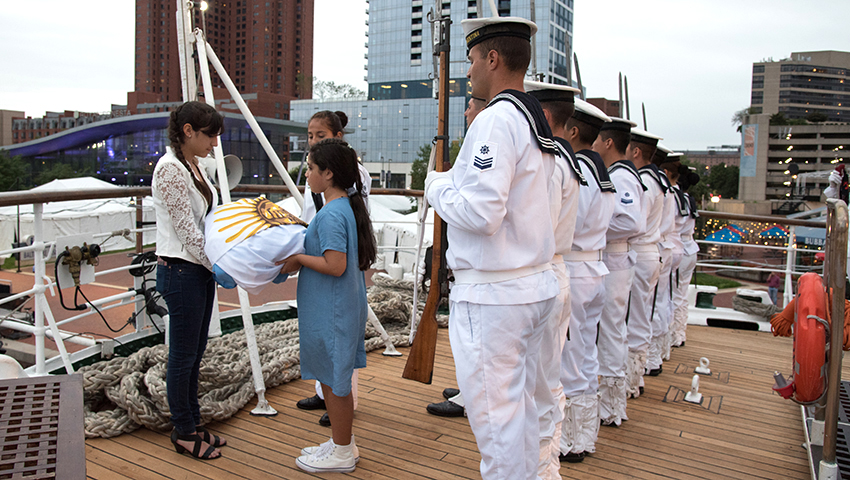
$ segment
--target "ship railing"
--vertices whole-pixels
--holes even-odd
[[[745,263],[749,265],[729,265],[729,259],[719,259],[715,260],[703,258],[696,263],[697,268],[710,269],[716,272],[729,271],[774,272],[784,274],[784,281],[783,306],[788,304],[793,297],[793,280],[808,271],[821,270],[822,266],[814,266],[806,268],[796,265],[796,261],[798,253],[818,253],[824,250],[796,247],[797,239],[796,227],[827,228],[827,222],[820,220],[803,220],[771,215],[752,215],[700,210],[700,217],[711,219],[781,225],[788,227],[787,246],[781,246],[763,245],[702,240],[695,240],[700,245],[715,245],[721,247],[735,247],[776,251],[784,253],[785,260],[784,265],[758,262],[753,260],[741,259],[734,259],[738,263]]]

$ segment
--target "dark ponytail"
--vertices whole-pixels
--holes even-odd
[[[320,171],[330,169],[333,174],[333,185],[347,192],[356,223],[358,239],[358,262],[360,270],[367,271],[377,258],[377,247],[369,214],[362,195],[363,186],[359,171],[356,152],[343,140],[336,138],[329,138],[321,141],[309,149],[309,158]]]
[[[212,208],[212,193],[208,185],[200,179],[196,178],[182,152],[182,146],[185,140],[185,134],[182,127],[186,124],[190,124],[193,130],[200,131],[210,136],[220,135],[223,128],[223,117],[210,105],[197,101],[190,101],[179,106],[171,112],[168,129],[168,136],[173,153],[189,172],[195,186],[208,202],[208,213]]]

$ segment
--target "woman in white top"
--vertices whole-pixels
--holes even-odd
[[[153,173],[152,190],[157,221],[157,291],[161,293],[169,309],[169,353],[167,369],[167,398],[174,428],[170,439],[178,453],[187,452],[199,459],[212,459],[221,456],[219,448],[227,443],[224,439],[211,434],[202,426],[198,398],[198,380],[200,363],[205,350],[215,291],[211,265],[204,251],[204,218],[218,202],[218,197],[203,168],[199,168],[198,158],[206,157],[217,144],[223,125],[223,118],[212,106],[194,101],[185,103],[172,111],[168,129],[170,147],[157,163]]]

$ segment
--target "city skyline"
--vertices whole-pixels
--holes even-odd
[[[618,98],[617,74],[621,72],[628,77],[631,118],[643,126],[640,104],[645,104],[649,130],[665,137],[664,144],[674,149],[702,149],[710,146],[741,143],[730,120],[734,112],[749,106],[752,63],[768,58],[783,59],[794,51],[849,50],[840,22],[850,14],[850,3],[837,1],[819,2],[816,9],[791,0],[740,2],[722,1],[677,2],[670,0],[594,2],[575,0],[574,49],[579,59],[583,83],[590,97]],[[41,116],[44,111],[76,110],[93,112],[109,110],[110,104],[124,104],[133,86],[134,2],[87,1],[85,10],[52,0],[45,0],[41,9],[34,11],[23,2],[13,2],[0,13],[0,20],[9,27],[0,32],[0,40],[6,51],[7,68],[0,72],[0,109],[23,110],[29,116]],[[318,79],[350,84],[365,90],[366,1],[315,0],[314,74]],[[464,46],[453,45],[453,62],[463,62]]]

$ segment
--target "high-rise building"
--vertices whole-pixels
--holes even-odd
[[[288,119],[288,100],[310,97],[313,67],[313,24],[314,0],[210,0],[208,8],[202,12],[200,8],[201,2],[195,2],[193,26],[204,28],[209,42],[242,95],[257,95],[251,107],[262,111],[264,115],[282,119]],[[128,93],[128,108],[131,113],[143,113],[166,110],[175,103],[182,102],[180,67],[177,50],[176,12],[178,3],[174,0],[136,0],[135,91]],[[223,83],[211,67],[212,82],[215,87],[224,88]]]
[[[788,119],[802,119],[815,112],[825,115],[827,120],[840,122],[849,121],[850,115],[850,52],[833,51],[793,52],[791,57],[777,61],[769,60],[753,63],[752,80],[751,112],[755,114],[761,113],[770,114],[783,113]]]
[[[453,141],[462,138],[466,130],[463,115],[470,93],[466,72],[468,68],[466,46],[461,24],[463,19],[479,17],[479,3],[484,15],[490,15],[489,2],[485,0],[371,0],[364,2],[368,10],[367,63],[365,80],[369,83],[365,99],[321,101],[301,100],[292,102],[292,120],[306,121],[318,110],[342,110],[350,119],[346,138],[357,151],[368,170],[384,185],[402,187],[408,185],[411,164],[423,146],[430,145],[436,133],[438,105],[434,97],[434,69],[432,32],[428,17],[429,11],[440,12],[451,17],[449,136]],[[516,16],[535,20],[539,29],[534,37],[535,53],[528,73],[542,74],[546,81],[562,84],[569,83],[573,22],[573,0],[535,0],[535,15],[531,14],[531,0],[496,0],[499,16]]]

